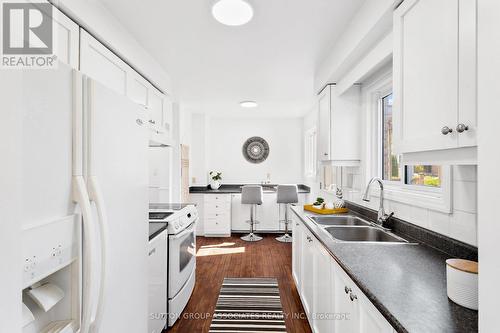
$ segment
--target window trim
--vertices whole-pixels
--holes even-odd
[[[383,132],[382,98],[392,92],[392,70],[387,70],[376,79],[364,88],[363,96],[367,102],[366,109],[366,133],[370,133],[367,139],[367,148],[365,152],[365,159],[367,162],[365,169],[365,186],[374,175],[382,179],[383,149]],[[451,214],[452,208],[452,171],[451,166],[441,165],[442,171],[441,187],[437,188],[415,185],[405,184],[405,179],[404,170],[406,165],[403,158],[401,167],[401,180],[397,181],[383,180],[385,199],[410,205],[429,209]],[[380,197],[380,190],[373,186],[370,192],[374,197]]]

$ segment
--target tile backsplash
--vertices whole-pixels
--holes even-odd
[[[386,199],[384,201],[386,211],[390,212],[394,212],[396,217],[406,221],[447,236],[472,245],[477,246],[477,166],[453,166],[452,205],[452,212],[448,214],[420,207]],[[363,206],[378,210],[379,203],[378,198],[374,198],[370,202],[366,202],[361,199],[362,193],[358,186],[354,185],[352,189],[344,190],[344,198]],[[334,200],[334,194],[322,192],[319,194],[319,190],[317,186],[313,189],[321,196],[326,197],[327,200]],[[354,176],[348,176],[354,179],[353,183],[357,184],[359,175],[354,174]]]

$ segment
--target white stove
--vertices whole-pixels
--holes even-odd
[[[150,204],[149,213],[149,223],[160,222],[166,222],[167,226],[168,234],[173,235],[177,234],[185,229],[197,220],[198,214],[195,205],[191,204]]]
[[[195,205],[191,204],[150,204],[149,223],[167,222],[168,245],[168,326],[172,326],[179,317],[187,304],[192,294],[195,282],[196,258],[196,223],[198,219],[198,214]]]

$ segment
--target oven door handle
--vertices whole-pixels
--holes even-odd
[[[175,240],[181,238],[190,233],[193,231],[194,231],[195,226],[195,222],[193,222],[184,230],[180,233],[175,235],[170,235],[169,238],[173,240]]]

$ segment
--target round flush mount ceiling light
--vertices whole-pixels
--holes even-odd
[[[241,103],[240,101],[240,106],[244,108],[254,108],[258,106],[257,102],[253,101],[242,101]]]
[[[232,26],[238,26],[243,25],[247,23],[252,19],[253,15],[253,9],[250,4],[243,0],[219,0],[213,5],[212,10],[212,14],[217,21],[225,25]]]

